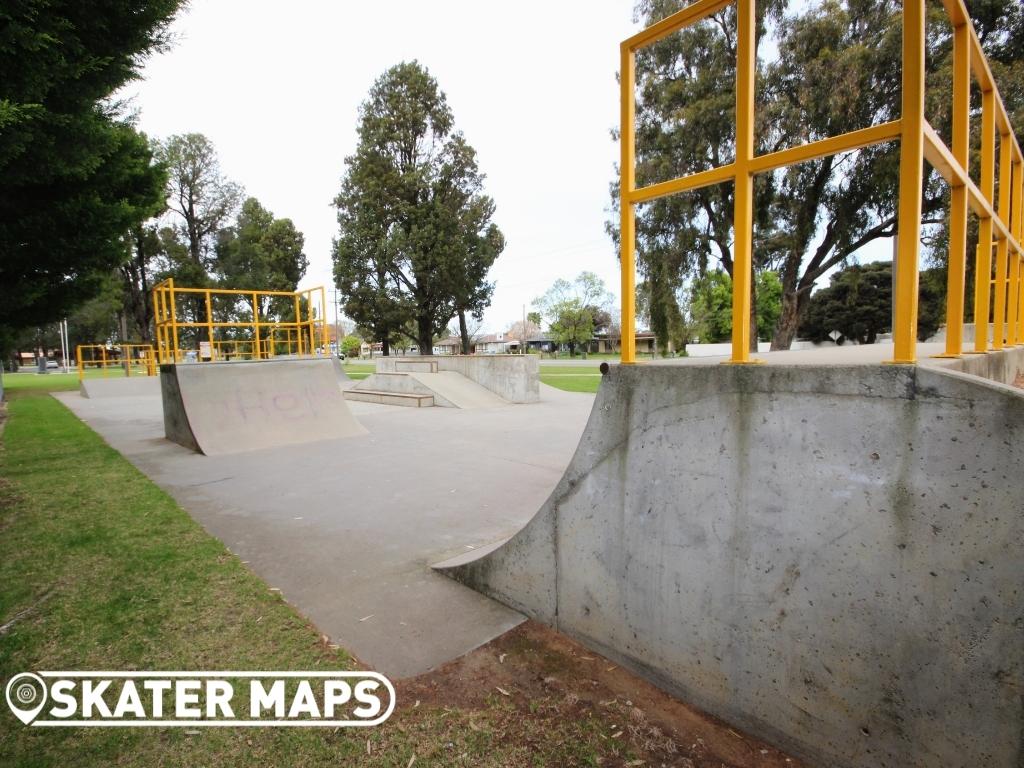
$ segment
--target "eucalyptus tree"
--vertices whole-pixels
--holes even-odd
[[[483,191],[484,176],[478,168],[475,151],[455,128],[453,114],[437,82],[424,67],[414,61],[393,66],[375,82],[361,108],[356,152],[347,159],[341,190],[335,200],[340,231],[334,246],[334,273],[346,314],[381,341],[386,355],[398,334],[411,335],[404,330],[412,322],[414,340],[421,350],[430,350],[434,339],[457,314],[465,337],[465,314],[480,315],[488,303],[492,288],[485,275],[504,247],[504,239],[493,221],[494,203]]]

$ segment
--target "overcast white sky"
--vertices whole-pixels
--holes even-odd
[[[375,79],[394,63],[415,58],[428,67],[447,95],[459,129],[475,149],[508,246],[490,273],[498,285],[484,324],[488,331],[504,330],[559,277],[570,279],[584,269],[598,273],[617,296],[619,278],[617,256],[603,229],[618,149],[608,131],[618,123],[618,43],[638,28],[631,22],[633,0],[525,0],[501,4],[472,0],[396,0],[386,3],[194,0],[173,26],[178,41],[169,52],[153,57],[144,68],[144,80],[130,85],[121,95],[132,97],[142,131],[157,139],[184,132],[202,132],[216,144],[224,172],[280,217],[290,217],[304,234],[310,266],[302,287],[320,284],[332,287],[330,251],[337,227],[332,200],[340,186],[344,158],[355,150],[357,110]]]

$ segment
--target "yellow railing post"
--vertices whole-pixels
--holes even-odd
[[[179,344],[177,320],[176,309],[176,298],[173,278],[167,278],[170,309],[170,323],[172,335],[172,362],[176,364],[179,360]]]
[[[76,348],[76,358],[78,373],[78,379],[80,382],[84,380],[84,366],[82,352],[82,345],[78,345]]]
[[[996,257],[996,271],[994,285],[993,349],[1003,349],[1006,335],[1007,283],[1008,267],[1008,240],[1001,234],[997,240]],[[1000,135],[1000,164],[998,214],[1000,219],[1005,223],[1009,221],[1010,207],[1011,152],[1010,133],[1005,133]]]
[[[621,90],[620,149],[620,225],[621,327],[620,358],[621,364],[634,364],[636,360],[635,344],[636,336],[635,303],[635,249],[636,245],[635,214],[632,198],[635,186],[635,53],[626,42],[620,48],[621,58],[620,86]]]
[[[296,354],[301,356],[303,352],[301,318],[299,295],[296,293],[294,297],[294,307],[295,327],[297,343],[297,349]]]
[[[1009,257],[1008,291],[1007,314],[1008,319],[1007,334],[1007,346],[1016,346],[1021,340],[1018,333],[1020,304],[1019,300],[1021,257],[1020,253],[1012,252]],[[1022,162],[1018,160],[1012,164],[1011,176],[1012,202],[1009,228],[1019,245],[1021,236],[1020,227],[1022,208],[1022,189],[1024,189],[1024,180],[1022,180]]]
[[[924,148],[925,12],[925,0],[903,0],[903,48],[901,140],[898,224],[898,262],[896,266],[895,326],[893,331],[895,363],[916,363],[916,338],[919,270],[918,265],[921,219]]]
[[[977,249],[975,276],[975,309],[974,313],[975,331],[974,352],[985,353],[988,349],[989,322],[991,310],[992,278],[992,245],[993,228],[991,216],[983,216],[979,222],[979,243]],[[982,92],[981,177],[981,192],[988,200],[992,200],[994,196],[995,136],[995,93],[991,88]]]
[[[965,183],[955,183],[951,189],[949,250],[947,275],[946,330],[946,347],[942,357],[960,357],[963,346],[963,325],[966,282],[967,204],[967,188]],[[966,21],[954,27],[953,42],[952,153],[955,160],[967,171],[969,162],[970,42],[970,27]]]
[[[207,328],[211,362],[216,359],[216,355],[214,339],[214,330],[212,314],[212,304],[210,290],[205,290],[205,303],[207,323]]]
[[[321,337],[321,346],[325,353],[329,355],[329,338],[327,330],[326,295],[326,291],[324,287],[319,288],[321,299],[321,317],[320,321]],[[340,351],[340,339],[336,340],[337,349]]]
[[[754,156],[754,99],[756,68],[756,49],[754,0],[737,0],[737,38],[736,117],[734,214],[733,225],[734,234],[732,312],[732,363],[750,363],[750,321],[753,251],[753,207],[754,185],[750,164]]]
[[[253,308],[254,330],[254,336],[255,342],[254,346],[255,356],[253,359],[261,359],[260,340],[259,310],[258,307],[258,296],[257,292],[253,292],[252,296]]]
[[[1017,182],[1014,188],[1014,193],[1017,203],[1012,219],[1011,230],[1019,247],[1024,247],[1024,175],[1022,162],[1018,162],[1016,167],[1017,171]],[[1019,293],[1017,307],[1017,344],[1024,343],[1024,251],[1018,250],[1017,257],[1019,265],[1020,278],[1018,284]]]

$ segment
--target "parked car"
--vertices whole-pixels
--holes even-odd
[[[60,367],[56,360],[48,359],[46,362],[46,369],[59,369]]]

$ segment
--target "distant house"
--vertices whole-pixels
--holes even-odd
[[[461,354],[461,338],[452,336],[447,338],[434,342],[433,351],[433,355],[456,355]]]
[[[497,333],[470,340],[470,354],[513,354],[518,353],[520,344],[518,339],[512,337],[505,333]],[[462,353],[461,337],[453,336],[435,342],[433,348],[433,355],[457,355]]]
[[[553,352],[556,346],[550,335],[544,334],[536,334],[526,340],[526,345],[528,350],[542,352]]]
[[[485,336],[476,340],[474,346],[474,354],[513,354],[518,353],[520,345],[519,340],[510,336],[505,333],[499,333]]]

